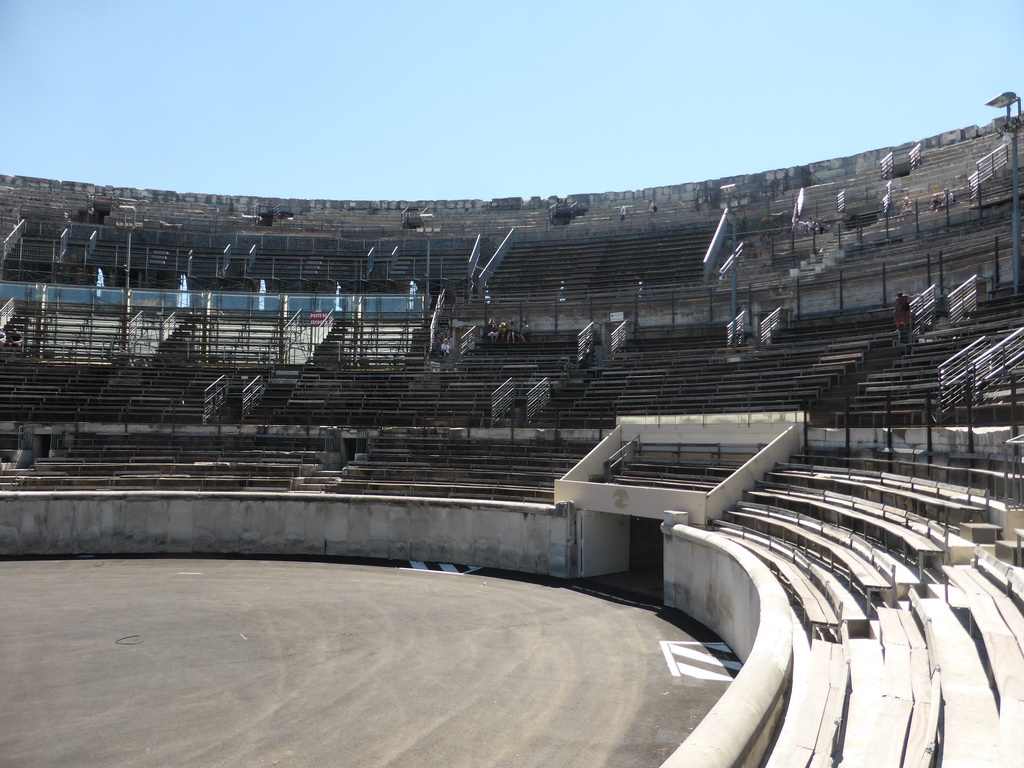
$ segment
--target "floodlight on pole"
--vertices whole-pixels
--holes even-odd
[[[1011,173],[1012,195],[1012,244],[1013,290],[1015,295],[1020,292],[1022,280],[1021,241],[1021,221],[1019,191],[1018,134],[1022,126],[1021,107],[1021,99],[1013,92],[1005,92],[986,102],[987,106],[1006,109],[1006,117],[1003,126],[1003,131],[1011,136],[1011,153],[1012,169]],[[1011,108],[1013,104],[1017,104],[1017,115],[1012,117]]]

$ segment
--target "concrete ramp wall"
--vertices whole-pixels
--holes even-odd
[[[712,710],[661,768],[753,768],[760,765],[785,710],[785,695],[792,679],[793,617],[785,592],[770,570],[749,551],[720,535],[668,520],[661,528],[666,535],[665,556],[665,601],[714,630],[744,662],[743,668]]]

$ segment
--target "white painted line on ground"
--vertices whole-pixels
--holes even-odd
[[[723,653],[732,653],[724,643],[702,643],[695,641],[661,641],[660,645],[671,674],[677,677],[685,676],[706,680],[728,682],[733,679],[730,675],[717,671],[724,669],[739,670],[742,666],[741,662],[732,660],[717,658],[708,651],[713,650]],[[687,661],[693,661],[706,665],[712,669],[695,666]]]

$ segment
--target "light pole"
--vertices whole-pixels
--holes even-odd
[[[1020,292],[1022,277],[1021,248],[1021,237],[1020,226],[1021,222],[1019,192],[1018,150],[1017,135],[1022,126],[1021,107],[1021,99],[1013,92],[1005,92],[987,102],[987,106],[1006,109],[1006,117],[1003,127],[1004,132],[1010,134],[1011,139],[1012,183],[1012,251],[1013,277],[1013,290],[1015,295]],[[1017,114],[1014,118],[1011,114],[1011,107],[1015,102],[1017,106]]]

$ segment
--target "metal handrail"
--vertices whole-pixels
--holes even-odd
[[[976,162],[976,171],[969,176],[970,191],[972,202],[976,197],[980,197],[980,187],[981,183],[991,178],[998,169],[1006,165],[1009,160],[1009,145],[1003,144]]]
[[[894,152],[890,152],[880,161],[881,171],[881,178],[885,179],[889,177],[892,173],[894,165]]]
[[[922,144],[918,143],[909,151],[908,156],[911,171],[915,170],[920,165],[922,158]]]
[[[975,393],[979,395],[983,393],[987,383],[1008,371],[1024,358],[1024,326],[1013,332],[983,352],[974,363],[975,375]]]
[[[758,338],[761,345],[770,344],[775,331],[780,327],[782,321],[783,311],[781,306],[771,312],[768,316],[763,319],[760,324]]]
[[[495,424],[511,410],[514,404],[515,385],[513,379],[509,378],[502,384],[493,391],[491,398],[491,426]]]
[[[948,298],[949,312],[949,318],[952,323],[957,324],[964,321],[970,314],[976,311],[978,302],[979,290],[982,280],[976,273],[959,286],[951,291]]]
[[[226,402],[227,398],[227,393],[228,381],[226,376],[222,375],[204,390],[203,423],[207,423],[209,419],[221,410]]]
[[[470,328],[459,337],[459,348],[460,356],[467,354],[475,345],[476,341],[476,333],[477,329],[475,326]]]
[[[575,367],[579,367],[583,362],[592,352],[594,345],[595,323],[591,321],[587,326],[580,331],[577,337],[577,353],[575,359]]]
[[[125,342],[125,351],[129,357],[134,357],[137,353],[138,348],[141,344],[145,329],[144,324],[144,313],[140,311],[128,321],[126,325]]]
[[[265,387],[264,380],[262,375],[258,375],[244,386],[242,393],[242,417],[248,416],[255,407],[260,402],[265,391]]]
[[[937,302],[937,290],[934,284],[927,288],[911,301],[912,333],[919,333],[934,327]]]
[[[4,240],[2,256],[0,259],[5,260],[9,253],[15,246],[25,231],[27,224],[27,219],[22,219],[14,228],[10,234]]]
[[[745,333],[747,311],[743,310],[727,325],[727,342],[728,346],[738,346],[742,343]]]
[[[0,307],[0,327],[5,327],[10,322],[15,310],[15,300],[12,298],[6,301],[2,307]]]
[[[950,357],[938,366],[939,389],[941,410],[948,411],[964,398],[966,391],[966,380],[971,370],[971,357],[976,351],[986,349],[989,345],[989,340],[987,336],[982,336]]]
[[[628,337],[628,329],[629,321],[625,320],[612,331],[610,335],[610,347],[609,354],[613,354],[623,347]]]
[[[303,310],[297,310],[285,324],[282,330],[282,360],[287,360],[292,348],[299,339],[302,333],[301,318],[303,314]]]
[[[443,288],[435,304],[432,314],[429,328],[428,351],[433,351],[438,346],[437,333],[440,322],[440,315],[445,305],[446,299],[446,290]]]
[[[545,377],[532,387],[527,394],[527,420],[531,419],[550,401],[552,388],[551,381],[549,377]]]
[[[604,462],[604,476],[605,482],[611,482],[617,474],[621,473],[626,464],[627,460],[633,456],[639,448],[639,437],[632,439],[610,455]]]

